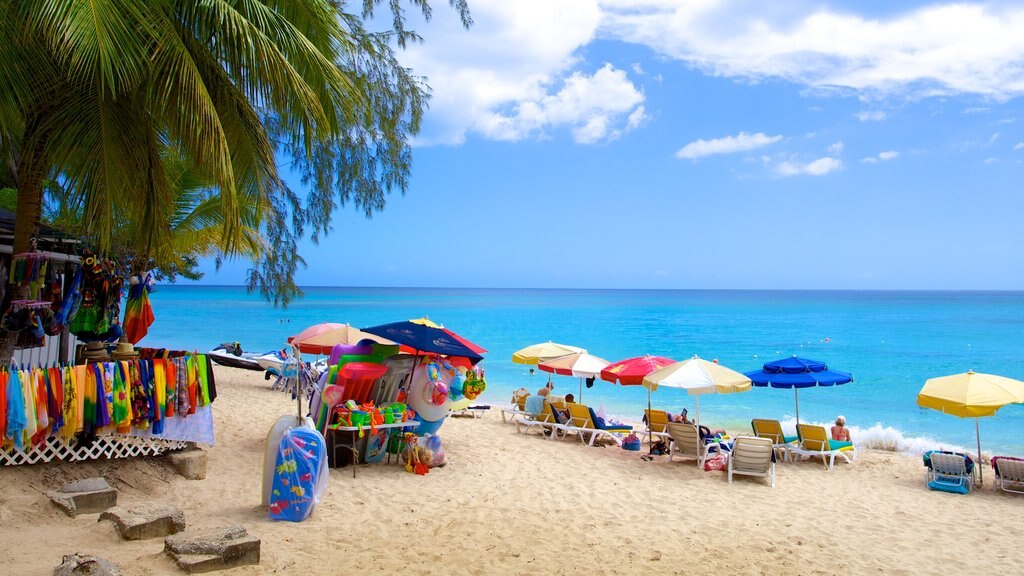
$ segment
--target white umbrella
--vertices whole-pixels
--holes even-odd
[[[580,378],[580,402],[582,398],[582,378],[596,378],[609,363],[608,361],[585,352],[578,352],[538,363],[538,368],[544,371],[561,375],[576,376]]]
[[[715,363],[704,360],[695,355],[693,358],[666,366],[644,377],[642,384],[652,392],[661,386],[684,389],[691,395],[696,395],[696,422],[699,430],[699,399],[702,394],[744,392],[751,389],[751,380],[745,375]]]

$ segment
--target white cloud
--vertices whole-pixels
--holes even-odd
[[[777,174],[784,177],[800,175],[806,175],[819,176],[824,175],[842,168],[842,161],[838,159],[829,157],[823,157],[807,163],[802,163],[791,161],[785,161],[779,164],[776,168]]]
[[[989,146],[995,143],[999,138],[1000,137],[1000,133],[994,133],[990,138],[988,142]]]
[[[841,155],[844,149],[844,144],[840,141],[829,146],[827,150],[830,155],[835,156]]]
[[[998,162],[998,158],[989,157],[991,158],[987,158],[984,160],[984,164],[989,165],[994,164]]]
[[[1014,145],[1013,150],[1019,150],[1024,149],[1024,142],[1018,142],[1018,143]]]
[[[657,58],[678,60],[710,75],[752,82],[779,79],[816,91],[854,93],[866,106],[856,117],[865,122],[885,120],[884,98],[909,99],[961,94],[976,95],[999,102],[1024,94],[1024,6],[1013,3],[946,3],[891,11],[881,16],[856,13],[859,3],[845,3],[843,11],[809,0],[793,0],[785,3],[709,0],[471,0],[474,25],[465,31],[450,10],[436,10],[430,23],[416,22],[410,10],[410,25],[427,39],[398,53],[402,63],[427,79],[433,93],[423,133],[416,143],[461,143],[470,132],[508,140],[550,136],[550,130],[566,129],[580,142],[603,141],[632,128],[631,119],[644,100],[642,87],[622,75],[615,79],[618,87],[641,96],[626,110],[609,100],[597,106],[597,95],[590,95],[592,107],[573,115],[551,116],[558,101],[570,97],[565,88],[582,78],[595,86],[598,62],[586,62],[586,46],[598,39],[638,44],[655,52]],[[647,76],[640,64],[622,64],[633,77],[661,83],[661,75]]]
[[[845,11],[823,7],[819,2],[799,1],[780,3],[730,2],[715,0],[625,2],[621,0],[599,1],[607,13],[600,33],[650,47],[669,57],[684,61],[713,75],[759,81],[772,77],[822,90],[851,90],[868,97],[903,96],[914,98],[967,93],[1002,101],[1024,93],[1024,34],[1024,7],[1013,3],[949,3],[895,11],[881,17],[854,14],[857,3]]]
[[[859,121],[864,122],[880,121],[884,120],[887,116],[885,111],[863,111],[855,114]]]
[[[676,153],[676,158],[684,158],[695,159],[714,154],[726,154],[751,150],[766,146],[782,140],[782,135],[769,136],[763,133],[748,134],[743,131],[735,136],[727,136],[722,138],[707,140],[700,139],[687,144]]]
[[[964,110],[962,114],[987,114],[992,110],[988,107],[969,107]]]
[[[645,97],[629,80],[623,72],[607,64],[590,76],[577,72],[567,77],[558,92],[538,94],[536,98],[523,98],[509,111],[488,111],[480,114],[473,129],[492,139],[514,141],[542,134],[549,129],[570,128],[576,143],[589,144],[616,138],[624,132],[641,125],[646,116],[642,103]]]
[[[881,161],[886,161],[894,159],[900,156],[900,152],[893,150],[888,151],[884,151],[875,156],[867,157],[863,158],[861,161],[865,163],[877,163]]]

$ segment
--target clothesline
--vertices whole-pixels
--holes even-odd
[[[211,361],[206,355],[189,355],[173,358],[140,359],[24,369],[14,366],[0,370],[0,443],[22,450],[43,445],[50,437],[57,437],[67,442],[74,438],[81,442],[101,435],[114,433],[127,434],[135,430],[146,430],[155,435],[161,434],[168,418],[185,418],[213,402],[217,394]]]

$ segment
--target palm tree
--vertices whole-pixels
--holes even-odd
[[[172,247],[172,179],[160,151],[172,147],[215,184],[219,249],[230,253],[243,243],[247,206],[256,208],[252,223],[265,226],[269,240],[292,246],[308,222],[315,232],[327,233],[332,205],[322,195],[330,189],[370,211],[381,207],[380,193],[404,188],[409,167],[407,135],[417,129],[427,87],[398,64],[387,43],[393,36],[367,33],[358,17],[344,12],[345,4],[334,0],[123,0],[100,2],[83,0],[0,1],[0,149],[18,190],[18,216],[13,251],[24,252],[39,226],[43,180],[56,179],[81,195],[88,236],[101,249],[110,248],[115,224],[127,217],[144,237],[145,254]],[[301,170],[320,179],[307,207],[278,177],[275,152],[299,156]],[[282,302],[296,290],[289,278],[302,259],[288,253],[266,260],[251,284],[288,280]],[[405,29],[400,0],[388,0],[399,44],[419,37]],[[353,181],[326,180],[324,166],[340,166]],[[470,22],[465,0],[449,0],[467,27]],[[364,0],[363,19],[383,0]],[[12,338],[0,345],[0,359],[9,358]],[[429,18],[428,0],[409,0]]]

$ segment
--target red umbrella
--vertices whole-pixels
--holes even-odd
[[[675,361],[664,357],[645,355],[645,356],[626,359],[608,365],[600,374],[602,380],[623,385],[642,385],[644,377],[661,368],[675,363]],[[653,438],[651,434],[651,425],[650,418],[647,418],[649,450],[653,450]],[[648,415],[651,410],[650,390],[648,387]]]
[[[674,363],[673,359],[657,356],[645,355],[645,356],[626,359],[607,365],[600,373],[601,379],[607,381],[624,385],[641,385],[644,377],[656,370]]]

